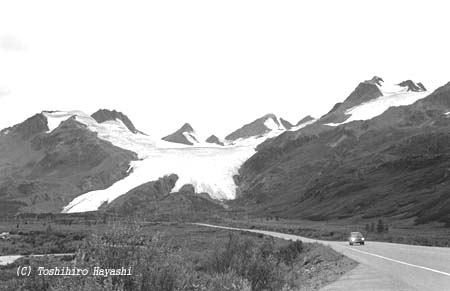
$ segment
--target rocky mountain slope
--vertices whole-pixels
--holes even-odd
[[[133,133],[142,133],[142,132],[136,129],[134,125],[128,117],[124,114],[115,110],[100,109],[91,115],[91,117],[95,119],[98,123],[102,123],[106,121],[111,121],[118,120],[122,121],[125,126]]]
[[[109,187],[115,182],[125,177],[131,161],[137,158],[133,152],[117,147],[108,142],[98,139],[95,133],[88,130],[85,125],[70,117],[53,128],[46,114],[52,113],[44,112],[33,116],[20,124],[5,129],[0,132],[0,196],[1,214],[8,215],[16,213],[20,208],[25,211],[40,212],[52,211],[60,209],[72,199],[85,192]]]
[[[313,116],[308,115],[304,117],[300,120],[299,121],[295,126],[298,126],[305,123],[313,121],[316,118],[311,117]]]
[[[282,126],[287,130],[291,129],[293,126],[290,122],[282,118],[280,118],[279,121]]]
[[[267,114],[262,117],[257,119],[252,122],[247,124],[227,135],[225,139],[229,141],[235,141],[239,139],[244,139],[252,137],[258,137],[266,134],[270,132],[280,132],[290,128],[293,126],[285,120],[279,118],[273,114]]]
[[[220,140],[217,136],[213,135],[209,136],[205,141],[205,142],[219,145],[224,146],[224,143],[221,141]]]
[[[305,117],[295,125],[272,114],[268,114],[233,131],[224,141],[213,135],[205,141],[199,139],[190,125],[186,124],[174,133],[161,140],[142,134],[125,114],[112,110],[100,110],[90,116],[80,111],[44,111],[17,125],[0,131],[0,200],[4,213],[13,214],[19,210],[35,212],[83,212],[100,209],[120,213],[131,211],[138,205],[149,204],[141,209],[154,211],[160,207],[166,211],[182,211],[187,215],[195,209],[218,206],[205,192],[215,199],[238,199],[229,203],[249,208],[259,214],[316,219],[339,218],[353,216],[375,217],[416,218],[418,222],[437,221],[449,223],[450,200],[445,192],[449,175],[450,123],[450,84],[444,86],[430,94],[423,84],[408,80],[395,85],[388,85],[379,77],[361,82],[349,96],[321,118]]]
[[[63,212],[82,212],[96,210],[105,203],[110,203],[137,187],[150,181],[155,181],[166,175],[175,174],[179,177],[174,187],[173,192],[181,191],[181,187],[186,184],[192,184],[196,193],[209,193],[214,199],[234,199],[236,188],[233,176],[237,174],[238,169],[249,157],[255,153],[255,147],[268,138],[280,134],[284,130],[272,130],[260,136],[241,139],[234,144],[229,143],[222,145],[214,143],[201,142],[188,144],[155,139],[150,136],[138,133],[134,134],[127,128],[121,120],[113,120],[99,123],[91,117],[81,112],[76,112],[74,118],[84,124],[101,139],[108,141],[117,146],[131,151],[137,154],[139,160],[129,162],[129,175],[123,179],[118,181],[106,189],[90,191],[76,197],[63,208]],[[171,137],[185,138],[189,141],[186,133],[194,133],[192,127],[188,124]],[[63,120],[74,113],[67,113],[52,117]],[[171,141],[180,140],[170,138]]]
[[[338,103],[325,115],[321,117],[320,122],[326,124],[330,124],[335,125],[356,120],[369,119],[383,113],[389,106],[397,106],[410,104],[419,99],[424,97],[429,94],[421,83],[415,83],[411,80],[403,81],[397,85],[385,84],[382,78],[376,76],[371,79],[360,83],[350,95],[342,103]]]
[[[447,189],[450,185],[450,83],[426,96],[423,85],[412,86],[394,85],[396,93],[378,90],[382,80],[372,79],[369,83],[364,82],[341,104],[316,122],[297,131],[290,131],[260,145],[256,154],[244,163],[238,173],[239,195],[238,204],[246,203],[258,213],[272,213],[282,217],[297,217],[321,220],[356,216],[369,217],[415,218],[417,222],[439,221],[450,224],[450,196]],[[405,104],[405,97],[411,105],[391,107],[378,116],[343,123],[346,113],[344,109],[359,106],[386,106],[386,100],[395,101],[395,96],[399,105]],[[327,125],[331,120],[342,124]]]
[[[185,123],[182,127],[173,133],[167,136],[162,138],[162,140],[163,140],[174,143],[178,143],[188,145],[193,145],[199,143],[199,141],[192,126],[188,123]]]
[[[137,216],[141,218],[153,219],[176,218],[191,219],[209,216],[213,213],[223,212],[224,208],[218,202],[213,200],[205,193],[195,193],[195,188],[191,185],[183,185],[178,192],[172,192],[178,179],[178,175],[172,174],[161,178],[156,181],[147,182],[131,190],[108,204],[100,208],[101,211],[121,216]]]

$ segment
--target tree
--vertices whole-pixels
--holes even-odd
[[[375,232],[375,223],[373,222],[371,222],[370,228],[370,232]]]

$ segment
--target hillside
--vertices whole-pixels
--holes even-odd
[[[108,204],[105,204],[100,210],[113,215],[126,216],[135,216],[140,218],[153,219],[153,220],[181,218],[189,220],[210,217],[215,213],[219,213],[225,210],[218,202],[210,198],[208,194],[204,193],[195,193],[195,188],[191,185],[185,185],[176,192],[171,193],[178,179],[177,175],[172,174],[161,178],[156,181],[147,182],[129,191]]]
[[[238,178],[240,198],[234,203],[245,204],[257,213],[272,213],[282,217],[306,218],[318,220],[358,216],[369,217],[416,218],[417,222],[438,221],[450,224],[450,196],[448,190],[450,174],[448,167],[450,160],[450,120],[448,114],[450,110],[450,83],[438,89],[427,97],[407,106],[392,107],[380,115],[372,119],[351,122],[336,126],[328,126],[319,121],[296,132],[287,132],[260,145],[257,153],[244,163]]]
[[[23,211],[40,212],[54,211],[60,209],[73,198],[85,192],[106,188],[126,176],[130,162],[138,157],[133,153],[115,146],[108,142],[100,139],[84,125],[71,118],[64,121],[54,128],[50,128],[46,113],[40,113],[13,127],[5,129],[0,132],[0,202],[2,210],[2,215],[11,215],[22,209]]]

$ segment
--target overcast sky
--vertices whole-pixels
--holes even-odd
[[[81,110],[91,114],[99,108],[117,109],[128,115],[138,128],[157,138],[169,133],[189,121],[198,132],[222,136],[265,113],[274,113],[294,123],[307,114],[319,116],[327,112],[336,103],[346,98],[360,81],[379,75],[387,82],[397,83],[406,79],[420,81],[432,89],[450,81],[450,51],[448,1],[252,1],[240,0],[212,1],[111,1],[42,1],[0,0],[0,128],[15,124],[42,110]]]

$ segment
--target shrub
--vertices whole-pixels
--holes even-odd
[[[252,291],[251,286],[248,280],[244,279],[235,273],[236,272],[230,271],[232,272],[225,273],[215,274],[205,280],[205,283],[201,283],[199,287],[200,291],[203,287],[203,290],[214,291],[221,291],[225,290],[234,291]]]
[[[172,291],[179,290],[194,290],[195,274],[192,267],[182,257],[179,252],[161,241],[158,234],[149,239],[136,234],[142,233],[139,225],[111,225],[106,232],[100,234],[92,235],[83,245],[78,252],[73,262],[64,264],[64,266],[91,269],[96,265],[106,269],[132,268],[132,276],[116,276],[112,277],[92,276],[72,276],[47,279],[46,276],[34,276],[11,281],[9,286],[14,286],[14,290],[31,290],[35,291],[56,290],[74,291],[79,290],[115,290],[119,291],[144,290]],[[34,259],[29,261],[36,271],[36,266],[46,266],[50,267],[61,266],[61,261],[47,260],[38,264]]]
[[[290,243],[286,246],[280,248],[278,252],[278,257],[287,265],[291,266],[298,257],[303,250],[303,246],[302,241],[298,240],[295,241]]]
[[[280,290],[283,282],[283,278],[279,268],[279,260],[274,255],[274,248],[273,239],[267,239],[261,245],[257,245],[252,239],[242,239],[235,235],[230,235],[229,239],[224,248],[216,251],[208,265],[207,270],[212,273],[223,274],[230,272],[236,273],[239,276],[249,281],[252,290]]]
[[[328,266],[323,262],[333,262],[330,266],[335,266],[334,262],[340,260],[342,256],[321,245],[303,245],[301,241],[286,242],[264,237],[258,240],[258,235],[246,235],[242,237],[238,233],[232,233],[225,242],[219,241],[214,252],[204,252],[192,258],[192,252],[183,252],[183,247],[173,247],[158,234],[151,236],[143,236],[144,231],[137,223],[129,224],[112,224],[103,232],[94,234],[85,239],[74,260],[70,262],[52,258],[38,258],[27,261],[22,265],[31,264],[35,270],[37,266],[57,267],[74,267],[91,269],[95,266],[114,269],[131,267],[132,276],[115,276],[111,277],[89,276],[57,276],[53,277],[35,276],[16,278],[14,274],[8,278],[8,290],[59,291],[79,291],[83,290],[104,291],[154,290],[163,291],[220,291],[224,290],[237,291],[255,291],[296,290],[317,285],[311,277],[316,275],[322,268]]]

